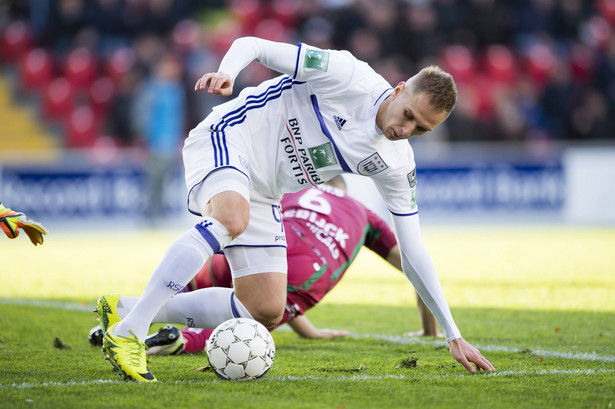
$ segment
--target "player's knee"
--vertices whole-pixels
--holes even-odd
[[[240,195],[231,191],[218,194],[210,201],[205,210],[205,214],[214,218],[224,226],[232,238],[239,236],[247,227],[249,220],[249,203]]]
[[[279,324],[284,314],[284,305],[268,305],[264,306],[261,306],[253,311],[251,313],[254,319],[262,324],[267,327],[275,326],[275,325]]]
[[[246,229],[248,222],[247,218],[240,214],[228,214],[221,220],[219,220],[221,224],[223,224],[226,229],[231,237],[234,238],[240,235]]]

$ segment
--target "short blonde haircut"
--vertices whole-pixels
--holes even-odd
[[[412,92],[417,94],[422,92],[426,93],[429,97],[433,108],[439,111],[444,111],[450,114],[456,105],[457,97],[457,90],[456,85],[452,76],[437,66],[432,65],[424,68],[408,80],[408,84],[410,84]]]

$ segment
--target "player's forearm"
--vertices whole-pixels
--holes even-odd
[[[398,238],[398,243],[401,249],[403,271],[412,283],[426,305],[436,318],[448,341],[462,337],[454,321],[440,284],[436,270],[430,257],[422,242],[418,221],[418,216],[413,216],[394,216]]]
[[[395,245],[390,251],[387,257],[387,262],[399,270],[402,271],[401,257],[401,253],[398,245]]]
[[[298,47],[290,44],[280,43],[274,42],[253,37],[243,37],[234,41],[222,60],[218,71],[227,74],[231,77],[233,83],[238,75],[246,66],[252,62],[258,62],[269,68],[284,74],[293,75],[297,57]]]
[[[301,337],[306,338],[318,338],[319,333],[317,329],[313,325],[307,318],[301,315],[298,315],[292,320],[288,322],[289,326]]]

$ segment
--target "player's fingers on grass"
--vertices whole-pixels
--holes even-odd
[[[476,351],[475,356],[471,359],[470,360],[475,364],[477,369],[480,370],[492,371],[495,370],[495,369],[491,363],[485,358],[484,358],[480,352]]]
[[[476,372],[476,368],[464,357],[465,358],[458,359],[458,363],[459,361],[465,368],[467,370],[472,373],[474,373]]]
[[[481,355],[480,358],[481,366],[480,364],[481,369],[488,371],[494,371],[495,369],[495,367],[485,358]]]
[[[470,363],[471,358],[470,354],[460,353],[456,353],[452,350],[451,352],[456,360],[470,372],[476,372],[476,370],[474,366]]]

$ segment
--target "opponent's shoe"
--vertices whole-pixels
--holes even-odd
[[[103,343],[103,339],[104,333],[100,325],[97,325],[91,329],[88,335],[88,339],[91,345],[95,347],[101,347]]]
[[[180,355],[185,346],[185,341],[181,332],[177,327],[168,324],[161,328],[155,333],[149,336],[145,339],[145,343],[148,348],[146,355]]]
[[[118,370],[125,380],[132,380],[140,382],[157,382],[157,380],[147,367],[146,352],[147,347],[144,342],[140,341],[130,330],[132,337],[127,337],[113,334],[116,324],[112,324],[107,330],[104,336],[102,349],[106,359],[110,361],[114,368]]]
[[[98,313],[100,324],[103,334],[107,331],[109,327],[116,323],[120,321],[121,319],[117,312],[117,306],[119,302],[120,298],[120,294],[112,294],[110,295],[104,295],[99,298],[97,302],[97,308],[93,311]]]

